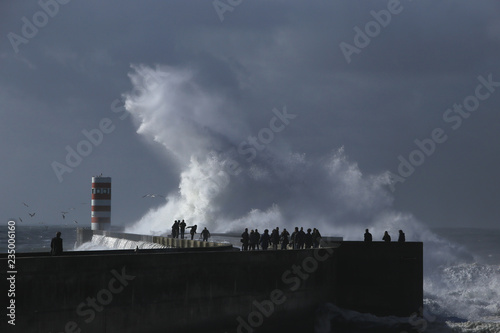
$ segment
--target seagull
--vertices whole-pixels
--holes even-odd
[[[29,205],[24,202],[21,202],[27,207],[29,207]]]
[[[21,218],[19,216],[19,221],[22,222],[23,222]]]
[[[75,224],[79,224],[78,223],[75,219],[74,222]]]
[[[69,213],[67,212],[62,211],[61,214],[62,214],[62,218],[65,219],[65,214]]]
[[[146,194],[142,196],[142,198],[149,197],[153,198],[156,197],[160,197],[165,198],[165,196],[164,195],[156,194]]]
[[[29,213],[30,217],[32,217],[37,213],[33,212],[35,213]]]

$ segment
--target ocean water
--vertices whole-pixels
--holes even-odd
[[[432,241],[424,242],[424,307],[421,312],[408,318],[386,317],[382,318],[340,309],[331,304],[326,304],[318,310],[317,323],[315,329],[317,333],[342,332],[420,332],[441,333],[456,332],[479,333],[500,333],[500,230],[467,228],[455,229],[432,229],[435,236]],[[49,252],[51,239],[57,231],[61,231],[65,251],[75,251],[76,227],[28,226],[16,223],[16,252]],[[7,252],[7,225],[3,224],[0,233],[0,252]],[[110,246],[100,239],[99,243],[85,244],[79,249],[110,249],[117,244]],[[224,236],[218,236],[218,240],[224,240]]]

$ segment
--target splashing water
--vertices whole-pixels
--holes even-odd
[[[246,227],[263,229],[276,227],[292,229],[296,226],[319,228],[323,235],[341,235],[347,240],[360,240],[365,228],[369,228],[377,241],[386,230],[395,235],[400,228],[405,231],[407,240],[424,241],[424,266],[426,306],[436,313],[464,318],[478,318],[498,314],[498,292],[500,271],[495,267],[474,265],[472,255],[465,249],[450,243],[434,233],[411,214],[396,211],[392,208],[393,198],[388,188],[391,180],[387,172],[375,175],[365,175],[356,163],[349,160],[343,147],[336,149],[320,158],[311,158],[300,152],[294,152],[276,131],[272,142],[249,158],[240,147],[260,130],[245,122],[249,110],[240,110],[228,99],[205,86],[193,70],[159,66],[155,68],[134,65],[130,77],[135,89],[141,94],[126,94],[126,108],[137,125],[137,133],[163,146],[166,155],[179,170],[179,188],[168,195],[164,205],[149,211],[138,221],[125,230],[130,233],[149,234],[151,230],[166,232],[175,219],[185,219],[188,225],[206,226],[211,232],[240,232]],[[288,106],[289,112],[299,114],[292,106]]]

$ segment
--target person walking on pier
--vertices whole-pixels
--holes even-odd
[[[383,241],[387,242],[391,242],[391,238],[387,231],[386,230],[382,239]]]
[[[249,240],[250,237],[248,233],[248,228],[245,228],[245,231],[242,233],[241,237],[242,247],[242,251],[248,251]]]
[[[372,242],[372,235],[369,231],[369,229],[366,229],[365,231],[364,238],[364,242]]]
[[[185,230],[186,226],[186,224],[184,220],[181,220],[183,221],[179,224],[181,239],[184,239]]]
[[[259,244],[260,243],[262,247],[262,250],[267,250],[269,245],[270,240],[270,236],[268,232],[268,229],[265,229],[264,233],[260,238]]]
[[[281,248],[282,250],[286,250],[289,243],[289,237],[290,235],[288,231],[287,231],[285,227],[282,232],[280,237],[281,239]]]
[[[61,255],[63,252],[63,239],[59,236],[61,236],[61,232],[58,231],[56,234],[56,237],[52,238],[51,243],[51,254],[54,256]]]
[[[206,227],[202,230],[201,234],[203,242],[204,241],[208,241],[209,236],[210,238],[210,233]]]
[[[405,235],[403,231],[401,230],[399,230],[399,233],[398,242],[405,242]]]

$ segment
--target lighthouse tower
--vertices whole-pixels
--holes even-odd
[[[109,230],[111,222],[111,177],[106,177],[99,176],[95,177],[92,177],[92,184],[91,207],[91,230]]]

